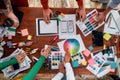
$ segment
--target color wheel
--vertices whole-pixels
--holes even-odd
[[[79,50],[80,49],[80,45],[78,41],[79,40],[73,39],[67,39],[64,43],[63,45],[65,53],[68,49],[68,51],[72,56],[72,54],[76,54]]]

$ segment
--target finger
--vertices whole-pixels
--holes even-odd
[[[51,15],[47,16],[47,23],[50,23],[50,16]]]
[[[76,13],[76,17],[79,17],[79,14],[77,10]]]
[[[27,55],[25,53],[21,53],[20,55],[21,57],[25,57]]]
[[[41,52],[44,52],[44,49],[41,49]]]
[[[44,16],[44,20],[47,24],[47,16]]]
[[[52,18],[53,16],[53,12],[52,11],[50,15],[51,15]]]

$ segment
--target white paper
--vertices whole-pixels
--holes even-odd
[[[82,39],[80,35],[80,34],[73,36],[71,36],[67,37],[67,39],[57,43],[58,47],[59,47],[60,51],[62,51],[64,57],[65,53],[63,46],[64,42],[68,39],[75,39],[79,42],[80,46],[80,48],[78,52],[83,52],[81,51],[85,50],[85,47]]]
[[[5,76],[11,78],[12,78],[17,74],[22,71],[27,69],[30,68],[30,62],[31,62],[29,58],[26,56],[24,60],[24,62],[19,64],[19,69],[15,70],[13,70],[13,66],[12,65],[7,67],[6,68],[2,70]],[[11,55],[2,59],[0,59],[0,63],[1,62],[7,61],[14,57],[18,54],[22,52],[25,52],[21,49],[17,48]]]
[[[59,39],[65,39],[69,37],[71,34],[71,36],[76,35],[76,26],[75,21],[76,23],[76,18],[75,14],[66,14],[65,17],[58,16],[61,18],[61,21],[59,21]]]
[[[113,18],[113,16],[110,17],[109,16],[111,14],[112,16],[111,11],[107,14],[106,19],[107,21],[108,18],[109,17],[109,19],[108,22],[105,23],[104,28],[104,33],[107,33],[115,35],[118,34],[119,31],[117,27],[116,23]],[[110,19],[111,17],[111,21]],[[119,34],[120,36],[120,33]]]

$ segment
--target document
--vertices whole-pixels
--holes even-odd
[[[66,14],[65,17],[58,16],[61,18],[61,21],[59,21],[59,39],[66,39],[70,36],[72,36],[76,35],[76,25],[75,21],[76,23],[76,18],[75,14]]]
[[[112,10],[107,14],[106,18],[106,22],[104,26],[104,33],[109,33],[110,34],[117,35],[119,33],[120,36],[120,33],[117,26],[116,22],[113,16],[114,15],[116,14],[114,14],[110,13],[115,11],[113,10]]]

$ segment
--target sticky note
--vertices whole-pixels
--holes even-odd
[[[72,65],[74,68],[79,67],[79,65],[78,60],[74,60],[76,61],[72,61]]]
[[[22,36],[25,36],[29,34],[28,31],[28,29],[23,29],[21,30]]]
[[[92,45],[87,48],[91,51],[93,50],[93,46]]]
[[[117,66],[116,62],[112,62],[110,65],[111,69],[113,69],[117,68]]]
[[[87,64],[86,60],[83,60],[82,63],[82,65],[86,66]]]
[[[8,39],[11,40],[12,39],[12,35],[8,35]]]
[[[104,34],[103,38],[108,41],[111,37],[112,36],[108,33],[107,33],[105,34]]]
[[[30,35],[28,35],[27,40],[31,40],[32,38],[32,36]]]
[[[92,58],[88,60],[89,65],[94,65],[95,63],[94,58],[93,60]]]
[[[86,48],[83,52],[84,55],[88,57],[91,53],[92,52],[87,49]]]

